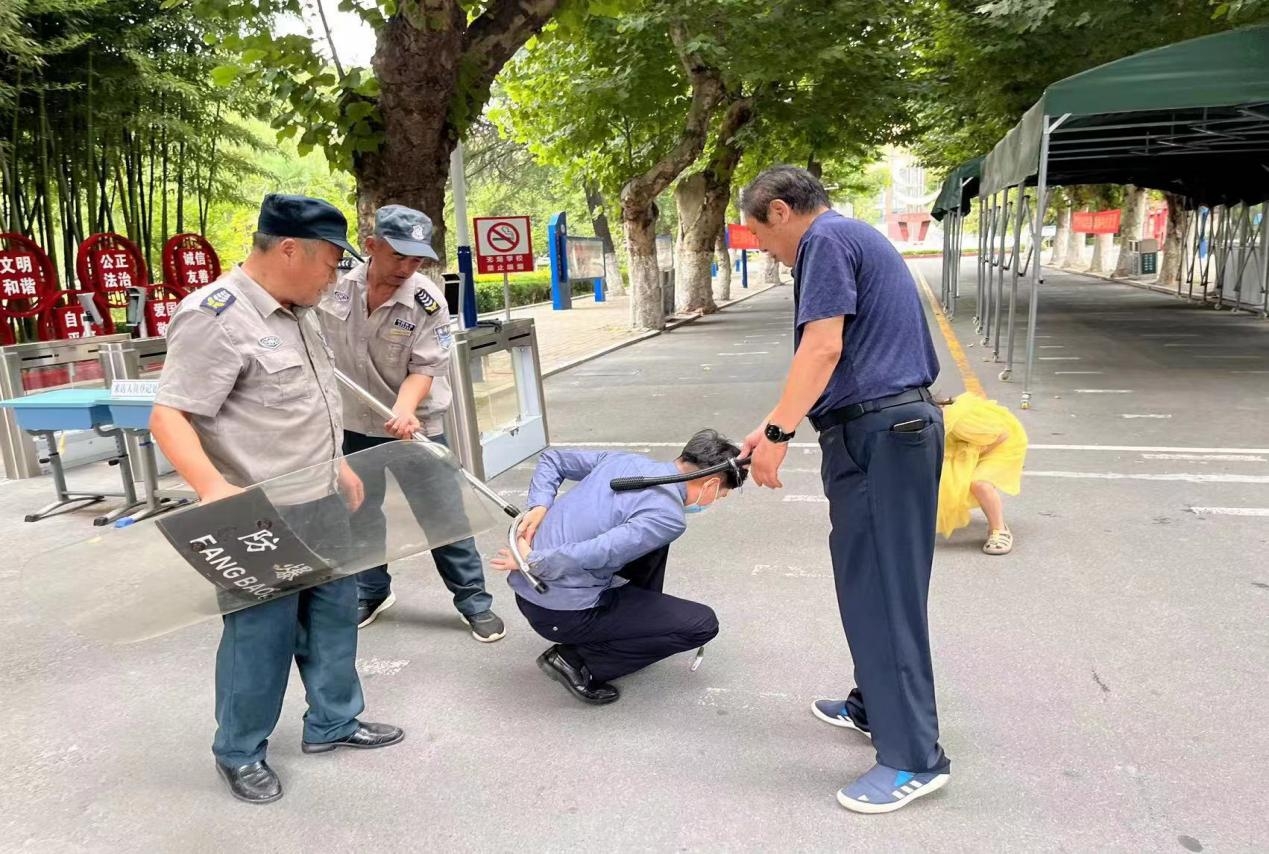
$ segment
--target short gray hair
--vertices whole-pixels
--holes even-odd
[[[696,433],[688,442],[680,454],[679,460],[698,469],[704,469],[737,458],[740,454],[740,448],[713,429],[705,429]],[[749,470],[743,466],[735,466],[722,472],[723,481],[729,489],[739,488],[745,481]]]
[[[765,224],[770,204],[776,200],[783,200],[795,213],[804,214],[811,213],[822,207],[831,207],[827,192],[820,180],[805,169],[786,165],[780,165],[768,169],[759,174],[741,193],[741,208],[746,217]]]
[[[275,248],[284,240],[293,239],[300,243],[308,254],[312,255],[319,244],[325,242],[319,239],[301,238],[290,238],[257,231],[253,233],[252,248],[257,251],[267,252]]]

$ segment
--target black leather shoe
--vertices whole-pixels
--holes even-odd
[[[217,769],[228,785],[233,796],[243,801],[256,804],[263,804],[278,800],[283,794],[279,778],[266,762],[262,760],[257,762],[235,767],[229,767],[217,762]]]
[[[586,666],[574,667],[561,655],[558,645],[554,645],[537,658],[537,664],[547,676],[563,685],[578,699],[588,704],[599,705],[611,703],[619,699],[619,691],[612,685],[594,680]]]
[[[390,746],[401,742],[405,735],[401,728],[385,724],[375,723],[359,723],[356,730],[344,738],[332,742],[318,743],[302,742],[303,753],[317,753],[326,752],[342,747],[361,749],[372,749]]]

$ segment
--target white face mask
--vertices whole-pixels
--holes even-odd
[[[703,512],[718,498],[719,493],[718,480],[710,481],[715,485],[714,498],[709,502],[703,504],[701,500],[704,495],[705,490],[709,484],[702,488],[697,500],[691,504],[685,506],[685,512],[691,514],[695,514]]]

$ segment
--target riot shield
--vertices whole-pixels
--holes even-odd
[[[34,556],[22,569],[23,591],[37,607],[88,637],[114,642],[130,642],[155,637],[198,622],[272,600],[388,562],[477,535],[506,519],[494,498],[472,486],[449,451],[435,443],[390,442],[343,458],[357,479],[342,474],[341,460],[331,461],[252,486],[229,498],[180,510],[126,527],[105,529],[90,538]],[[359,491],[365,494],[359,506],[350,506]]]

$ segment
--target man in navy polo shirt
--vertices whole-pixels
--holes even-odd
[[[943,456],[943,419],[928,390],[940,369],[917,292],[903,258],[884,235],[869,225],[832,212],[824,186],[806,170],[782,165],[763,172],[743,191],[741,208],[762,249],[794,270],[795,352],[781,398],[764,423],[747,438],[741,454],[752,453],[751,476],[761,486],[780,488],[779,471],[795,429],[807,415],[818,434],[823,456],[822,476],[832,527],[829,543],[840,613],[855,667],[856,686],[845,699],[816,700],[811,710],[820,720],[870,736],[877,751],[877,765],[837,794],[841,804],[855,813],[888,813],[947,784],[950,764],[940,746],[928,633],[927,602],[934,547],[938,486]]]

